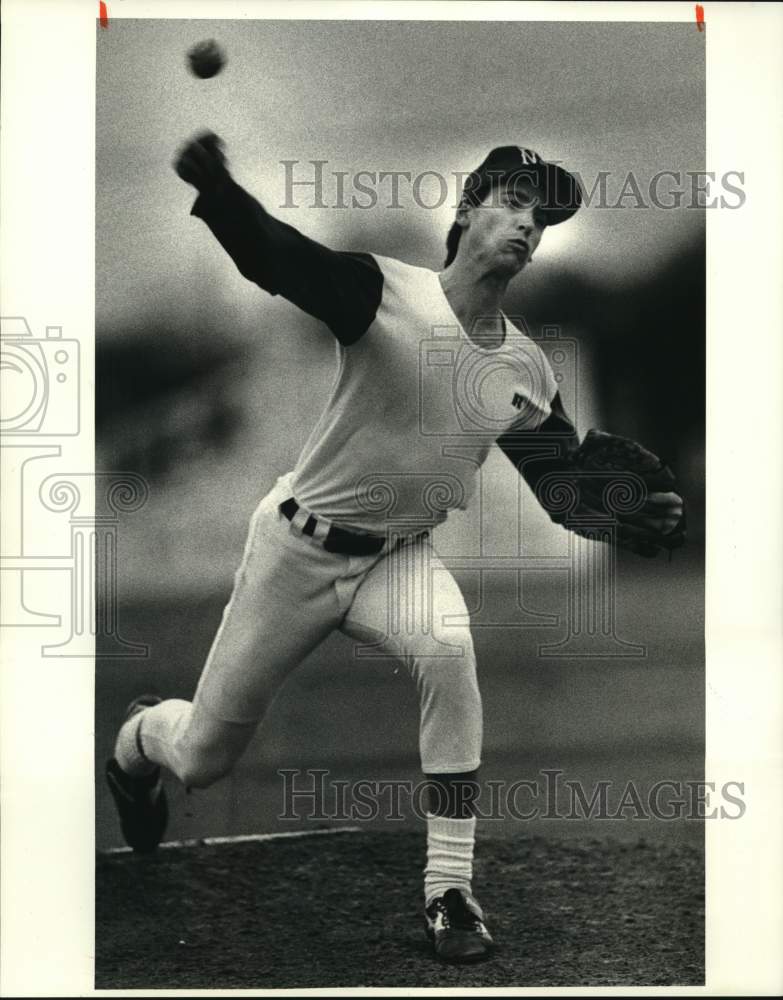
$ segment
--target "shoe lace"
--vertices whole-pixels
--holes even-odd
[[[478,916],[468,907],[462,894],[457,889],[449,889],[445,894],[443,898],[437,901],[438,909],[443,915],[444,926],[452,926],[457,929],[470,930],[478,930],[481,926],[481,922]]]

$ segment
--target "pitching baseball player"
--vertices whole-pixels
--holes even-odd
[[[467,626],[468,612],[460,590],[433,547],[431,533],[452,509],[468,507],[489,448],[496,442],[520,470],[555,520],[565,520],[542,486],[549,475],[577,468],[581,444],[561,402],[553,374],[542,352],[500,309],[508,283],[528,265],[548,227],[568,221],[582,203],[577,180],[564,169],[519,146],[499,147],[469,176],[448,238],[445,268],[439,272],[373,254],[335,252],[273,217],[231,178],[219,137],[205,132],[185,144],[174,163],[177,174],[199,192],[191,214],[204,221],[244,276],[272,295],[281,295],[322,322],[335,339],[339,372],[330,398],[293,470],[279,478],[252,515],[243,560],[192,702],[141,697],[130,706],[106,772],[126,841],[135,851],[152,851],[164,835],[168,812],[160,772],[164,766],[189,788],[206,787],[226,774],[241,756],[279,687],[309,652],[335,629],[402,661],[417,685],[420,702],[420,758],[430,789],[424,893],[426,928],[440,959],[468,962],[488,956],[493,944],[472,886],[477,778],[482,746],[482,711],[473,643]],[[646,554],[680,543],[683,505],[670,480],[659,475],[647,504],[624,520],[614,540]],[[446,367],[421,349],[439,331],[451,331]],[[649,453],[622,438],[643,472]],[[538,449],[544,437],[556,446]]]

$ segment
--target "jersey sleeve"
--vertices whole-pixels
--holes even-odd
[[[242,275],[273,295],[281,295],[304,311],[325,323],[343,345],[355,343],[374,321],[383,291],[383,274],[371,254],[335,251],[305,236],[296,229],[270,215],[259,202],[230,178],[213,191],[200,194],[190,213],[203,220],[232,259]]]
[[[565,411],[558,391],[550,404],[550,414],[536,429],[511,427],[496,442],[503,452],[516,467],[540,502],[547,508],[537,492],[538,483],[548,474],[567,471],[570,452],[579,446],[579,439],[575,426]]]

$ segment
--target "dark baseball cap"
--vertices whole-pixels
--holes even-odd
[[[510,145],[494,148],[476,170],[467,176],[459,204],[479,204],[494,187],[502,183],[513,184],[515,179],[526,178],[536,185],[544,194],[540,206],[547,216],[547,224],[552,225],[562,223],[574,215],[582,203],[582,192],[577,178],[556,163],[547,162],[536,152],[528,148]]]

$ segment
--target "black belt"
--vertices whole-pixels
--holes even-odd
[[[385,536],[367,535],[352,532],[332,524],[322,542],[323,548],[328,551],[352,556],[373,555],[381,552],[385,545],[387,540]],[[288,498],[279,505],[280,512],[291,522],[301,507],[294,498]],[[314,515],[310,514],[302,529],[302,534],[312,536],[315,532],[318,520]]]

